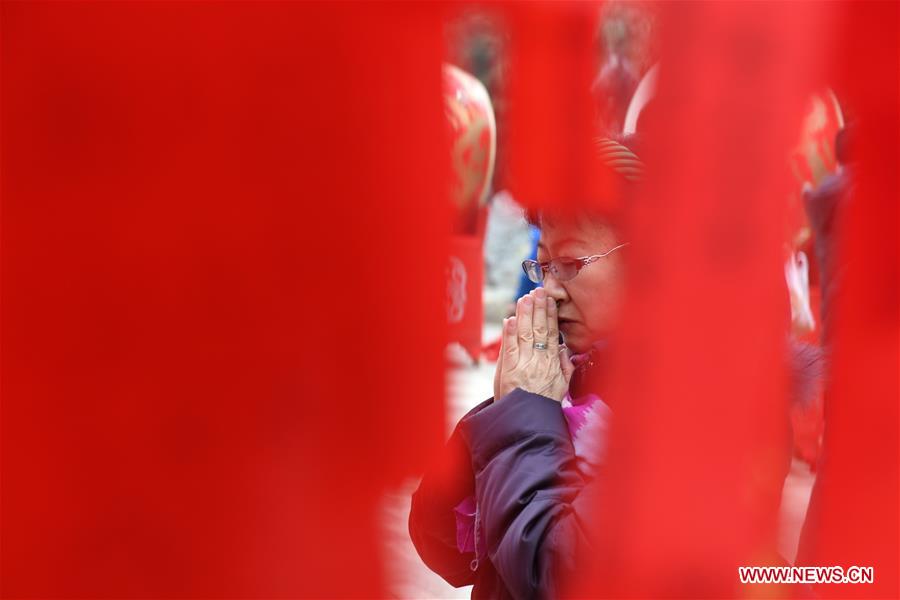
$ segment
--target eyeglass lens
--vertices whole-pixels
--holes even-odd
[[[578,272],[578,267],[579,261],[568,258],[561,258],[550,261],[549,270],[558,281],[566,281],[570,280],[576,276]]]
[[[543,278],[543,271],[539,263],[535,261],[529,260],[522,263],[526,274],[529,280],[534,283],[540,283]]]
[[[546,268],[558,281],[567,281],[573,279],[578,273],[579,260],[568,258],[558,258],[550,261]],[[528,279],[534,283],[542,283],[544,276],[544,270],[540,264],[535,261],[529,260],[522,263]]]

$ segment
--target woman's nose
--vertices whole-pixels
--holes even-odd
[[[543,286],[547,293],[549,298],[553,299],[559,304],[567,300],[568,296],[565,287],[561,285],[557,279],[549,273],[546,273],[543,282]]]

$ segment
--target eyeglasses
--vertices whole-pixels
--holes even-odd
[[[543,283],[545,273],[549,272],[560,282],[568,281],[577,276],[581,269],[623,247],[629,244],[626,242],[615,247],[604,253],[578,258],[560,257],[541,263],[534,260],[524,260],[521,266],[529,280],[534,283]]]

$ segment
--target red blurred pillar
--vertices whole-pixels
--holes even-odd
[[[841,218],[836,248],[839,278],[833,283],[837,288],[831,319],[831,375],[825,401],[825,433],[822,465],[812,498],[797,561],[806,565],[874,566],[874,585],[818,585],[815,592],[823,597],[898,597],[898,547],[900,499],[898,492],[898,417],[899,356],[898,345],[900,295],[898,265],[898,213],[900,153],[898,149],[900,93],[900,46],[898,42],[900,14],[897,3],[843,3],[840,8],[841,36],[833,55],[836,85],[852,112],[853,125],[851,178],[853,186]]]
[[[595,74],[596,58],[593,43],[598,5],[594,3],[535,2],[507,4],[506,11],[510,32],[508,131],[510,175],[510,186],[517,201],[530,208],[549,206],[576,206],[590,199],[597,178],[593,127],[594,107],[590,94],[590,86]]]
[[[448,164],[440,78],[442,47],[439,13],[431,5],[291,3],[3,3],[2,8],[2,418],[0,594],[4,597],[81,598],[219,598],[382,597],[380,495],[384,485],[421,470],[443,436],[444,265],[446,260]]]
[[[801,4],[681,3],[662,6],[662,57],[658,96],[647,134],[648,181],[633,207],[629,257],[630,288],[615,371],[616,418],[610,450],[609,481],[597,507],[601,548],[587,560],[585,581],[575,594],[618,597],[722,597],[754,593],[739,584],[738,565],[772,564],[779,496],[789,457],[784,371],[788,314],[781,262],[784,199],[792,182],[786,157],[795,137],[816,59],[813,49],[821,7]]]

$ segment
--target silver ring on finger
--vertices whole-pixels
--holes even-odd
[[[548,344],[543,342],[534,342],[533,347],[538,350],[547,350],[548,348]]]

